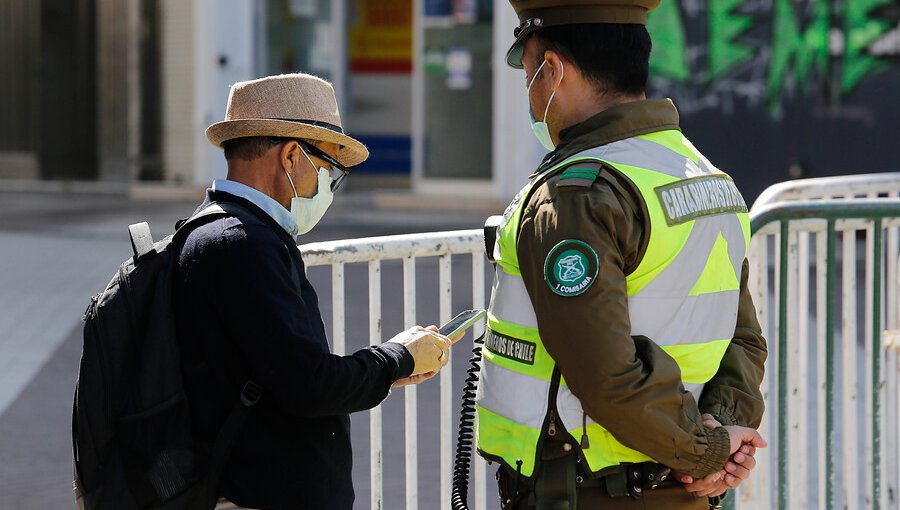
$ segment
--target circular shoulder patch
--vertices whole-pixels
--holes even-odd
[[[593,248],[580,240],[568,239],[557,244],[549,253],[545,261],[544,272],[545,281],[553,292],[562,296],[576,296],[586,291],[596,279],[599,268],[599,257]]]

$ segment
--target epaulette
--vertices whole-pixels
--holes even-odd
[[[574,162],[563,170],[559,177],[557,187],[577,187],[590,188],[599,175],[603,167],[602,163],[596,162]]]

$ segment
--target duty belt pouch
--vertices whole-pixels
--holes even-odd
[[[628,481],[627,474],[629,470],[625,469],[619,469],[603,477],[608,494],[612,497],[623,497],[631,495],[628,489]]]
[[[577,470],[575,455],[568,455],[555,459],[546,459],[542,461],[543,465],[535,483],[536,510],[575,510],[577,506],[577,486],[576,482]]]

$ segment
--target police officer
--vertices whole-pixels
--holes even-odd
[[[678,114],[671,100],[646,100],[650,38],[645,26],[647,14],[660,0],[510,0],[520,20],[506,63],[525,72],[534,135],[550,152],[506,210],[492,252],[497,270],[491,304],[478,401],[478,450],[485,458],[498,462],[501,503],[505,509],[643,508],[704,509],[749,476],[756,449],[767,444],[756,431],[764,409],[760,389],[767,350],[747,287],[749,226],[746,204],[731,178],[702,155],[680,131]]]

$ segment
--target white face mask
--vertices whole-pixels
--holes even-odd
[[[307,233],[319,222],[333,201],[333,193],[331,189],[331,172],[327,169],[319,167],[317,171],[318,185],[316,194],[311,198],[300,197],[297,192],[289,173],[285,171],[295,195],[291,202],[290,211],[294,217],[298,228],[297,236]],[[315,169],[316,166],[303,150],[305,156]]]
[[[546,121],[552,99],[555,95],[556,89],[551,94],[546,107],[542,121],[536,121],[529,107],[529,112],[531,119],[531,125],[535,136],[544,148],[549,151],[555,150],[556,146],[553,142],[549,131],[549,127]],[[544,60],[535,73],[527,89],[527,93],[530,99],[530,90],[541,70],[548,61]],[[557,89],[564,75],[564,66],[561,61],[562,71]]]

